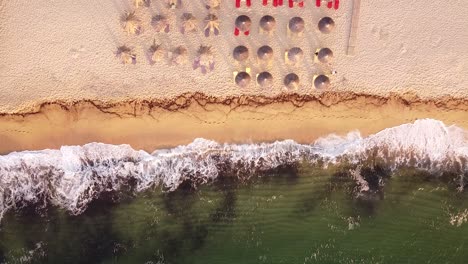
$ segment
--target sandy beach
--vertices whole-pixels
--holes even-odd
[[[417,119],[431,118],[443,121],[447,125],[454,124],[468,130],[468,120],[466,116],[468,109],[468,101],[450,99],[435,101],[425,101],[409,95],[405,97],[393,96],[389,98],[340,93],[340,97],[332,93],[326,93],[318,97],[309,96],[271,97],[250,97],[246,96],[221,99],[200,94],[187,94],[176,99],[164,101],[133,101],[117,104],[110,104],[94,101],[80,102],[72,104],[45,104],[31,113],[23,114],[4,115],[0,117],[0,153],[23,150],[36,150],[48,148],[59,148],[63,145],[80,145],[92,142],[100,142],[114,144],[129,144],[136,149],[141,149],[151,152],[156,149],[172,147],[192,142],[195,138],[204,138],[222,142],[246,143],[259,142],[268,142],[285,139],[292,139],[302,143],[311,143],[318,138],[334,133],[344,135],[350,131],[359,130],[363,136],[394,126],[411,122]]]
[[[444,3],[440,1],[361,1],[355,40],[355,55],[346,54],[350,34],[354,1],[343,1],[339,10],[317,8],[307,1],[304,8],[270,7],[254,1],[252,7],[234,8],[234,1],[222,1],[220,9],[209,12],[201,1],[183,1],[182,8],[168,9],[162,1],[153,0],[149,7],[134,8],[131,1],[122,0],[92,1],[37,1],[14,0],[0,2],[0,122],[0,152],[41,149],[94,142],[132,145],[136,149],[152,150],[191,142],[194,138],[201,137],[224,142],[270,141],[287,138],[306,143],[331,133],[344,133],[357,129],[366,134],[428,116],[467,129],[468,89],[467,17],[468,5]],[[147,51],[153,43],[161,44],[169,53],[181,45],[188,50],[187,65],[175,65],[167,58],[161,62],[151,62]],[[232,73],[249,68],[254,79],[260,71],[268,71],[274,76],[271,88],[260,88],[254,81],[242,88],[235,84]],[[214,71],[204,74],[191,66],[200,44],[213,47],[215,65]],[[129,35],[122,29],[121,16],[132,9],[141,22],[141,35]],[[220,19],[220,35],[207,37],[203,34],[204,18],[209,13],[215,13]],[[234,36],[234,21],[238,15],[248,15],[252,21],[251,35]],[[305,30],[302,36],[291,36],[286,29],[289,19],[296,16],[305,18]],[[304,59],[297,65],[285,64],[284,51],[296,46],[304,49]],[[258,23],[263,15],[270,15],[277,19],[277,30],[269,35],[260,33]],[[117,47],[123,45],[130,47],[137,59],[135,64],[124,65],[116,56]],[[195,32],[180,33],[181,19],[184,13],[192,13],[199,26]],[[154,32],[150,19],[158,14],[168,17],[171,32]],[[258,62],[255,54],[259,47],[267,44],[273,48],[274,59],[267,65]],[[330,48],[334,55],[333,63],[323,65],[314,61],[314,51],[326,47]],[[331,17],[337,25],[331,34],[322,34],[317,27],[318,20],[326,16]],[[332,84],[326,91],[313,88],[313,75],[327,74]],[[233,59],[233,48],[244,44],[250,51],[250,58],[241,64]],[[295,72],[301,80],[298,88],[292,90],[284,87],[283,76]]]

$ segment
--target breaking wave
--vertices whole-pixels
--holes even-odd
[[[204,139],[197,139],[189,145],[149,153],[132,149],[129,145],[111,145],[99,143],[93,143],[82,146],[64,146],[57,150],[27,151],[11,153],[0,157],[0,220],[6,211],[37,203],[50,204],[66,209],[72,214],[81,214],[90,202],[104,192],[118,191],[130,184],[135,192],[140,192],[156,186],[172,191],[185,181],[195,185],[211,182],[221,175],[231,175],[243,179],[284,166],[293,166],[303,162],[314,164],[335,164],[340,162],[357,165],[371,159],[384,162],[391,170],[407,166],[433,172],[454,171],[462,177],[468,173],[468,148],[467,131],[455,126],[447,126],[438,120],[424,119],[387,129],[367,137],[362,137],[358,131],[349,132],[346,136],[331,135],[319,139],[311,144],[300,144],[290,140],[258,144],[222,144]]]

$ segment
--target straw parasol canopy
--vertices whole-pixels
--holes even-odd
[[[146,6],[147,8],[150,4],[150,0],[134,0],[133,3],[134,1],[135,8],[137,8],[141,6]]]
[[[315,78],[314,83],[315,88],[320,89],[327,89],[330,85],[330,78],[325,75],[320,75]]]
[[[169,32],[169,21],[167,17],[163,15],[155,15],[152,19],[151,23],[156,32],[160,32],[163,31],[167,33]]]
[[[188,59],[188,49],[182,46],[178,46],[172,53],[172,63],[177,65],[181,65],[186,63]]]
[[[305,24],[304,20],[300,17],[293,17],[289,22],[288,27],[291,32],[295,33],[299,33],[303,32],[305,28]]]
[[[181,16],[182,26],[181,31],[182,33],[193,32],[197,30],[197,21],[193,14],[189,13],[185,13]]]
[[[208,71],[212,71],[214,68],[214,56],[212,47],[210,46],[201,45],[198,50],[197,53],[197,57],[195,58],[194,65],[193,64],[194,69],[200,67],[202,72],[204,74]]]
[[[284,84],[287,88],[292,89],[297,89],[299,86],[299,79],[298,75],[294,73],[289,73],[291,74],[286,75],[284,79]]]
[[[165,59],[166,55],[166,50],[160,44],[156,44],[156,41],[154,40],[152,45],[149,50],[151,56],[151,60],[154,62],[159,62]]]
[[[323,48],[319,50],[317,57],[320,62],[325,63],[329,63],[333,58],[333,53],[331,49],[327,48]]]
[[[304,53],[302,49],[298,47],[292,47],[287,53],[287,58],[289,62],[294,64],[298,63],[303,60],[304,54]]]
[[[123,45],[117,48],[116,56],[120,59],[123,64],[132,64],[136,63],[136,56],[133,52],[132,49],[127,46]]]
[[[270,46],[266,45],[264,45],[258,49],[257,54],[258,58],[263,61],[270,61],[273,57],[273,50]]]
[[[269,15],[266,15],[261,18],[259,23],[261,29],[267,32],[269,32],[273,31],[276,27],[276,22],[275,18]]]
[[[233,51],[233,58],[237,61],[241,62],[247,60],[249,56],[249,51],[247,47],[243,46],[237,46]]]
[[[235,80],[236,84],[241,87],[243,88],[249,85],[251,80],[251,76],[246,72],[240,72],[236,75]]]
[[[251,26],[251,20],[248,16],[244,15],[238,16],[235,22],[235,25],[239,30],[244,31],[249,31]]]
[[[325,34],[330,34],[328,33],[332,32],[335,27],[335,23],[333,19],[329,17],[324,17],[319,21],[318,26],[318,27],[321,32]]]
[[[271,87],[273,83],[273,77],[271,73],[267,72],[261,72],[257,77],[257,83],[262,87]]]
[[[140,34],[142,30],[141,23],[141,22],[137,17],[135,14],[135,12],[126,12],[121,18],[122,25],[127,34]]]
[[[220,7],[221,1],[222,0],[204,0],[205,4],[205,7],[208,9],[218,9]]]

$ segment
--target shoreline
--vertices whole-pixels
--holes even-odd
[[[198,93],[193,94],[187,93],[171,99],[147,101],[132,100],[117,102],[82,101],[72,102],[48,102],[19,113],[0,113],[0,153],[5,154],[15,151],[47,149],[55,149],[65,145],[81,145],[92,142],[115,144],[128,144],[134,148],[151,152],[157,149],[177,146],[190,143],[196,138],[204,138],[220,142],[236,143],[271,142],[276,140],[291,139],[301,143],[311,143],[318,138],[334,133],[342,135],[354,130],[359,130],[363,136],[375,133],[386,128],[424,118],[432,118],[442,121],[448,125],[454,124],[464,129],[468,129],[466,114],[468,110],[468,100],[446,97],[433,100],[423,99],[411,94],[384,97],[362,94],[325,92],[319,95],[284,94],[276,97],[257,96],[213,97]]]

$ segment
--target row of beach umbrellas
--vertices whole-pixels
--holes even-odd
[[[288,50],[287,50],[285,56],[288,61],[289,62],[294,64],[299,62],[304,58],[304,53],[302,49],[298,47],[294,47]],[[249,50],[246,46],[240,45],[235,47],[233,51],[232,55],[235,60],[239,62],[244,62],[250,57],[249,52],[250,54]],[[257,58],[262,61],[270,61],[273,57],[274,53],[272,48],[268,45],[264,45],[257,49]],[[330,63],[333,58],[333,53],[331,49],[327,48],[322,48],[317,51],[315,55],[320,63]]]
[[[237,37],[242,31],[246,35],[250,34],[251,27],[252,25],[252,21],[249,16],[245,15],[241,15],[236,18],[235,23],[235,29],[234,33]],[[265,32],[273,32],[276,28],[276,20],[273,16],[265,15],[260,19],[259,24],[261,30]],[[305,22],[303,18],[299,17],[294,17],[289,20],[288,25],[288,29],[293,33],[302,33],[305,29]],[[328,17],[323,17],[318,23],[317,28],[318,26],[319,31],[325,34],[328,34],[334,30],[335,24],[332,18]]]
[[[273,76],[269,71],[265,71],[256,75],[256,81],[259,86],[263,88],[270,88],[273,84]],[[283,82],[284,86],[291,90],[297,90],[300,84],[300,80],[299,76],[295,73],[289,73],[284,77]],[[251,84],[251,74],[245,71],[236,73],[235,82],[239,87],[244,88]],[[330,79],[325,75],[319,75],[314,77],[313,83],[315,88],[320,90],[329,88],[330,83]]]

